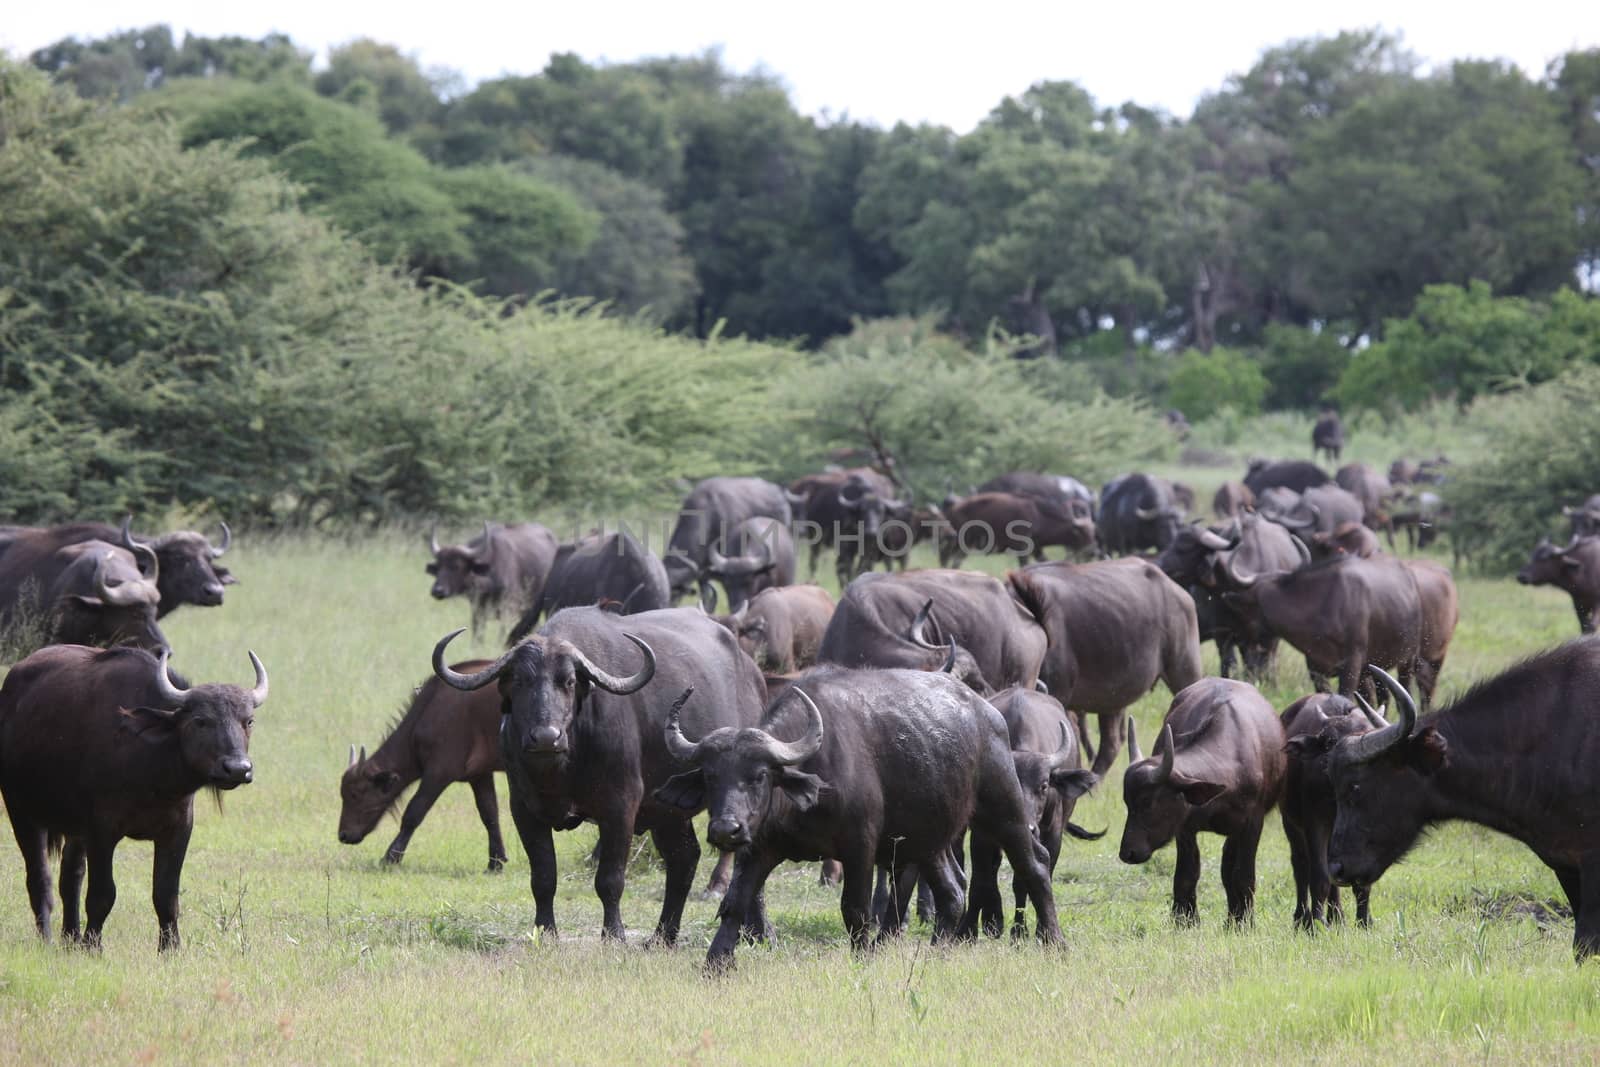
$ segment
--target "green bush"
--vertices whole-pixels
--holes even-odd
[[[1244,354],[1217,347],[1208,353],[1191,350],[1179,358],[1168,383],[1168,403],[1193,420],[1209,418],[1225,408],[1231,408],[1244,415],[1259,412],[1269,387],[1268,381],[1257,364]]]
[[[1351,358],[1349,351],[1332,330],[1317,331],[1284,324],[1272,324],[1266,328],[1258,355],[1261,369],[1269,384],[1264,406],[1272,410],[1310,410],[1331,396]]]

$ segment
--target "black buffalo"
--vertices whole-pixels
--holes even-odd
[[[810,546],[810,574],[815,576],[819,555],[824,545],[836,548],[836,574],[841,588],[885,558],[891,542],[897,545],[906,540],[898,524],[910,529],[913,513],[910,504],[898,498],[895,482],[869,467],[805,476],[789,486],[789,500],[794,508],[798,533]],[[885,539],[885,523],[895,522],[894,537]]]
[[[1010,472],[991,479],[976,488],[975,493],[998,492],[1030,497],[1046,502],[1065,505],[1075,500],[1084,502],[1094,508],[1097,502],[1095,495],[1083,482],[1069,476],[1043,474],[1027,472]]]
[[[663,562],[674,597],[697,593],[710,559],[709,552],[713,546],[726,543],[733,531],[747,519],[763,516],[787,526],[793,517],[784,487],[755,477],[712,477],[697,483],[684,501],[668,543]]]
[[[759,727],[685,731],[673,715],[663,735],[676,758],[693,767],[657,789],[657,797],[686,814],[708,810],[707,841],[736,853],[733,879],[719,910],[720,926],[708,953],[708,968],[730,966],[741,927],[752,923],[767,876],[780,862],[837,858],[843,867],[842,918],[854,948],[866,947],[875,866],[889,867],[896,881],[918,869],[932,886],[936,904],[935,939],[954,933],[962,919],[962,890],[948,855],[957,838],[968,825],[998,842],[1025,885],[1036,910],[1038,937],[1047,942],[1059,941],[1060,933],[1042,847],[1031,834],[1003,719],[987,702],[945,674],[900,670],[852,670],[823,667],[808,673],[773,702]]]
[[[555,535],[539,523],[493,524],[485,521],[481,535],[464,544],[440,546],[435,532],[430,532],[428,541],[432,559],[424,569],[435,578],[430,591],[435,600],[465,595],[471,608],[470,625],[475,639],[481,635],[483,624],[490,616],[517,617],[539,601],[559,548]]]
[[[508,645],[516,643],[531,633],[541,617],[550,617],[564,608],[608,604],[623,615],[668,608],[672,600],[668,578],[662,561],[646,551],[638,541],[625,530],[609,534],[595,533],[577,542],[560,546],[539,600],[527,609],[509,634]]]
[[[1569,593],[1583,635],[1595,632],[1595,614],[1600,605],[1600,537],[1575,537],[1564,546],[1557,549],[1547,538],[1541,540],[1534,550],[1528,563],[1517,574],[1518,582],[1525,585],[1553,585]]]
[[[941,567],[958,566],[967,554],[1009,553],[1018,556],[1019,565],[1043,560],[1045,547],[1060,546],[1070,555],[1095,546],[1096,526],[1090,503],[1078,497],[1059,501],[1002,492],[982,492],[964,498],[948,497],[941,510],[945,523],[941,533],[939,551]]]
[[[688,688],[702,693],[690,719],[700,731],[754,724],[765,696],[760,673],[729,632],[695,609],[667,609],[622,617],[597,608],[572,608],[557,613],[535,634],[477,673],[462,674],[444,666],[444,649],[460,630],[439,641],[432,656],[435,673],[450,686],[469,692],[497,683],[504,715],[500,735],[514,821],[530,861],[537,926],[553,933],[557,869],[552,834],[590,820],[599,826],[595,887],[604,911],[602,936],[621,941],[625,935],[620,909],[631,839],[648,831],[666,867],[666,889],[653,941],[673,944],[701,851],[686,813],[656,800],[653,791],[683,767],[662,741],[669,707]],[[635,667],[620,677],[607,669],[625,667]]]
[[[1337,412],[1331,409],[1325,409],[1318,415],[1312,431],[1313,454],[1323,454],[1330,462],[1338,463],[1345,443],[1345,431],[1341,420]]]
[[[35,551],[31,535],[25,535],[0,558],[0,630],[11,632],[11,641],[30,650],[47,643],[109,646],[128,643],[156,653],[169,647],[158,623],[159,571],[153,549],[137,542],[131,550],[97,540],[76,541],[43,553]]]
[[[787,524],[772,518],[762,516],[744,520],[734,528],[725,545],[726,556],[716,545],[709,546],[701,591],[702,598],[710,601],[709,609],[714,611],[715,593],[706,579],[714,579],[723,585],[729,612],[737,612],[750,598],[767,589],[792,585],[795,579],[795,548]]]
[[[363,747],[350,746],[349,761],[340,783],[341,807],[337,837],[343,844],[360,844],[385,814],[393,810],[405,788],[420,779],[421,784],[402,814],[399,833],[385,851],[384,862],[398,865],[422,820],[445,789],[454,782],[470,783],[479,816],[488,834],[489,872],[501,871],[507,859],[500,827],[493,772],[505,770],[500,742],[501,704],[498,692],[487,688],[462,694],[431,677],[422,684],[371,757]],[[451,670],[470,675],[488,667],[489,661],[473,660],[452,665]]]
[[[1220,485],[1213,498],[1213,512],[1218,519],[1232,519],[1256,507],[1256,500],[1253,492],[1241,482],[1229,481]]]
[[[1202,831],[1223,834],[1222,877],[1231,922],[1248,922],[1253,911],[1256,854],[1265,817],[1278,802],[1285,775],[1284,737],[1277,713],[1250,684],[1235,681],[1204,678],[1175,695],[1150,759],[1143,759],[1135,741],[1129,745],[1132,762],[1122,779],[1128,815],[1119,855],[1124,863],[1141,864],[1170,840],[1178,839],[1171,912],[1179,924],[1194,923],[1198,917],[1196,891],[1201,870],[1197,834]]]
[[[1313,486],[1301,493],[1292,507],[1283,509],[1264,501],[1258,510],[1261,516],[1307,538],[1319,533],[1330,533],[1347,522],[1363,523],[1365,512],[1362,502],[1351,493],[1335,485]]]
[[[1172,483],[1160,478],[1136,473],[1120,477],[1108,483],[1101,491],[1097,527],[1100,546],[1109,555],[1123,555],[1149,550],[1158,551],[1169,545],[1183,523],[1183,510],[1176,499]]]
[[[1562,513],[1571,522],[1571,534],[1573,538],[1592,536],[1600,532],[1600,493],[1589,497],[1578,507],[1562,506]]]
[[[1363,511],[1361,522],[1375,530],[1385,528],[1388,523],[1386,508],[1393,491],[1390,481],[1383,473],[1368,464],[1357,462],[1340,467],[1335,474],[1335,483],[1360,501]]]
[[[97,947],[116,894],[112,870],[114,849],[123,838],[154,842],[153,893],[161,950],[179,946],[179,882],[193,824],[193,795],[203,787],[229,790],[254,779],[247,751],[256,712],[268,697],[268,676],[258,657],[249,653],[256,674],[254,689],[211,684],[182,689],[168,677],[166,653],[159,660],[142,650],[59,645],[36,652],[11,670],[0,690],[0,790],[25,864],[27,888],[38,931],[47,938],[52,909],[49,853],[63,844],[60,881],[63,938],[80,938],[80,900],[87,870],[87,923],[81,933],[84,944]]]
[[[1324,470],[1312,462],[1300,460],[1273,461],[1258,459],[1250,462],[1243,483],[1259,500],[1268,488],[1285,488],[1297,493],[1303,493],[1306,489],[1327,484],[1332,480]]]
[[[231,548],[231,530],[225,522],[219,524],[223,542],[214,546],[203,534],[192,531],[175,531],[153,537],[141,537],[131,533],[131,515],[119,527],[97,522],[81,522],[41,528],[11,527],[5,537],[5,547],[0,550],[0,566],[22,569],[39,565],[62,547],[96,540],[121,547],[141,557],[140,571],[155,581],[160,595],[156,618],[163,618],[182,605],[215,606],[223,604],[225,586],[239,582],[226,567],[216,562]],[[149,556],[136,552],[135,545],[147,547],[153,555],[153,567]]]
[[[1420,718],[1406,689],[1382,671],[1373,671],[1397,701],[1398,721],[1373,732],[1341,740],[1331,751],[1328,769],[1338,807],[1329,848],[1329,872],[1339,885],[1372,884],[1414,847],[1429,827],[1458,818],[1478,823],[1522,841],[1557,876],[1575,915],[1574,952],[1580,961],[1600,950],[1600,780],[1592,771],[1600,760],[1600,720],[1591,712],[1600,693],[1600,640],[1589,636],[1540,653],[1479,684],[1449,706]]]

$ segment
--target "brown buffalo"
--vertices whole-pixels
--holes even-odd
[[[45,552],[39,551],[33,534],[26,534],[0,558],[0,631],[11,631],[10,641],[29,651],[49,643],[110,646],[129,643],[156,653],[169,647],[157,622],[159,599],[159,569],[153,549],[136,543],[131,550],[97,540],[76,541]]]
[[[1045,547],[1061,546],[1069,555],[1093,547],[1096,536],[1095,520],[1089,503],[1077,498],[1059,504],[1028,496],[992,492],[947,499],[941,509],[947,524],[942,530],[939,549],[941,567],[959,566],[965,555],[999,553],[1017,555],[1020,565],[1043,560]]]
[[[1344,522],[1331,531],[1322,531],[1312,534],[1309,545],[1313,558],[1321,560],[1343,555],[1369,558],[1381,551],[1376,535],[1365,524],[1354,522]]]
[[[775,675],[788,675],[815,664],[822,640],[835,609],[833,598],[819,586],[807,584],[768,589],[754,596],[740,611],[718,617],[718,621],[733,632],[741,647],[765,671]]]
[[[1600,537],[1574,537],[1565,547],[1557,548],[1546,538],[1541,540],[1534,550],[1528,563],[1518,572],[1517,581],[1525,585],[1553,585],[1569,594],[1583,634],[1595,633],[1595,613],[1600,604]]]
[[[1241,482],[1227,481],[1218,488],[1213,498],[1213,511],[1218,519],[1227,519],[1237,517],[1242,513],[1255,507],[1255,497],[1253,492]]]

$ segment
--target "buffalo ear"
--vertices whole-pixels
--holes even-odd
[[[380,790],[386,792],[396,788],[400,785],[400,775],[392,771],[382,771],[372,777],[373,784]]]
[[[1331,740],[1322,733],[1298,735],[1287,740],[1284,747],[1286,753],[1304,762],[1310,762],[1328,751],[1331,746]]]
[[[653,792],[653,796],[659,803],[693,814],[705,808],[705,783],[702,769],[696,769],[672,776]]]
[[[825,784],[820,777],[784,766],[780,771],[779,785],[788,795],[799,811],[803,812],[808,811],[816,805],[820,798],[821,791]]]
[[[437,562],[431,562],[425,565],[425,573],[433,576],[437,576],[439,569]]]
[[[104,606],[104,601],[100,598],[92,596],[72,594],[65,599],[73,601],[82,606],[93,608],[100,608]]]
[[[1581,561],[1570,557],[1562,557],[1562,565],[1564,569],[1575,571],[1581,568]]]
[[[490,564],[476,560],[471,566],[471,570],[473,574],[481,576],[488,575],[491,569]]]
[[[1407,746],[1410,763],[1423,775],[1432,775],[1448,764],[1448,743],[1433,727],[1426,727],[1415,734],[1409,741]]]
[[[1097,784],[1098,778],[1092,771],[1081,769],[1057,769],[1050,774],[1050,783],[1061,795],[1065,801],[1072,801],[1085,794]]]
[[[239,584],[240,580],[227,568],[222,566],[213,565],[213,570],[221,584],[228,585]]]
[[[1227,787],[1223,784],[1192,779],[1187,779],[1180,784],[1177,780],[1178,776],[1174,775],[1173,784],[1177,786],[1189,803],[1198,807],[1209,803],[1225,792]]]

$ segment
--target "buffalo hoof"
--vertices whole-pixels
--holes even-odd
[[[702,967],[702,976],[707,979],[719,979],[732,974],[735,969],[734,954],[730,953],[708,956]]]
[[[674,949],[676,945],[676,937],[666,935],[657,930],[643,942],[644,949]]]
[[[505,857],[491,857],[488,862],[486,873],[493,874],[498,874],[502,872],[506,863]]]
[[[1027,925],[1023,922],[1016,922],[1011,929],[1011,938],[1013,942],[1019,943],[1026,940],[1028,936],[1028,930]]]
[[[404,856],[404,852],[398,852],[390,851],[385,853],[382,861],[385,866],[394,866],[400,864]]]

